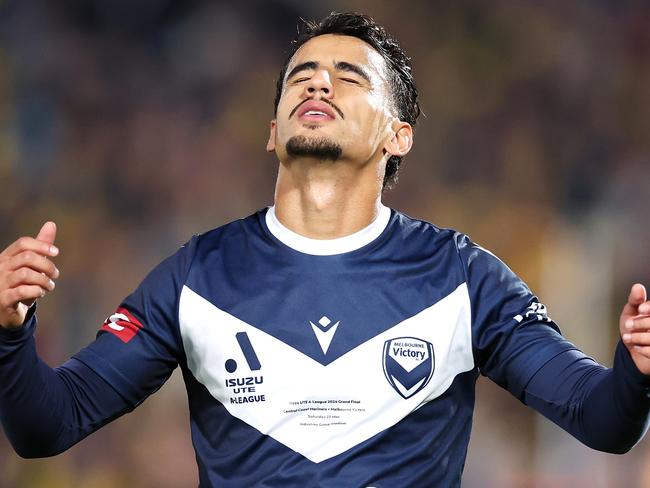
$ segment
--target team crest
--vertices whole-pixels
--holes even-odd
[[[401,337],[385,341],[383,355],[383,368],[386,378],[391,386],[405,399],[409,398],[424,388],[430,380],[434,372],[435,364],[433,345],[426,341],[411,337]]]

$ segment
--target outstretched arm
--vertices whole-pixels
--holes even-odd
[[[645,434],[650,411],[650,332],[650,308],[643,285],[634,285],[620,318],[622,339],[617,346],[613,369],[605,368],[583,353],[561,335],[559,329],[527,286],[499,259],[462,236],[458,240],[460,257],[466,268],[468,287],[472,303],[474,355],[476,363],[482,372],[526,404],[534,408],[590,447],[607,452],[621,453],[630,449]]]
[[[33,336],[36,325],[34,301],[54,289],[53,281],[59,274],[51,260],[59,252],[53,245],[56,229],[55,223],[46,223],[36,238],[23,237],[0,253],[0,367],[0,419],[10,440],[19,454],[26,457],[38,457],[52,455],[62,451],[111,420],[134,408],[164,383],[178,363],[181,349],[176,310],[177,301],[191,258],[188,245],[156,267],[101,328],[95,340],[62,366],[52,369],[37,357]]]
[[[35,317],[30,317],[24,327],[11,330],[0,329],[0,418],[6,434],[18,454],[27,458],[51,456],[62,452],[108,422],[133,408],[107,383],[91,369],[73,358],[58,368],[52,369],[37,356],[33,334],[36,323]]]
[[[525,389],[523,401],[537,410],[592,448],[613,453],[624,453],[633,447],[644,435],[648,427],[648,417],[650,410],[650,348],[649,319],[650,304],[647,300],[644,286],[635,283],[620,317],[620,326],[623,342],[619,342],[616,350],[613,368],[609,369],[603,367],[577,350],[565,351],[546,363],[533,377]]]
[[[43,225],[36,238],[22,237],[6,248],[0,255],[0,419],[9,438],[17,452],[24,457],[40,457],[56,454],[66,449],[114,417],[128,410],[129,406],[120,395],[87,366],[77,360],[71,360],[60,368],[52,369],[37,357],[33,335],[37,320],[33,317],[35,300],[54,290],[59,271],[51,260],[59,251],[54,245],[57,227],[52,221]]]

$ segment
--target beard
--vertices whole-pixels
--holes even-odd
[[[291,137],[286,144],[286,148],[287,154],[291,157],[311,157],[323,160],[337,161],[341,157],[342,151],[342,147],[338,144],[324,137],[316,137],[312,138],[301,135]]]

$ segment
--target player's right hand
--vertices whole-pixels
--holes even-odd
[[[59,276],[59,271],[50,258],[57,256],[59,252],[54,243],[56,235],[56,223],[47,221],[40,230],[36,238],[28,237],[22,237],[10,245],[0,253],[0,327],[7,328],[16,328],[22,326],[29,308],[37,299],[43,297],[55,288],[55,281]]]

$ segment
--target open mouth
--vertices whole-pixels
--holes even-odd
[[[305,121],[316,121],[333,120],[334,117],[322,111],[316,110],[309,110],[299,116],[299,119]]]
[[[290,117],[297,112],[298,119],[305,122],[321,122],[336,119],[335,110],[343,119],[343,116],[340,110],[321,100],[307,100],[298,105],[291,113]]]

